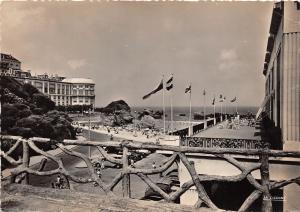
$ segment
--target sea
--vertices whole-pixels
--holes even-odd
[[[215,112],[217,113],[221,113],[221,109],[223,113],[232,114],[233,114],[237,111],[239,115],[243,115],[249,113],[250,113],[254,115],[256,114],[259,108],[260,107],[250,106],[237,106],[239,107],[231,106],[223,106],[222,109],[219,105],[215,107]],[[189,107],[173,107],[173,117],[174,121],[188,121],[189,119]],[[206,115],[215,113],[214,112],[214,107],[192,107],[192,120],[194,116],[194,114],[199,114],[203,115],[205,110]],[[137,113],[141,112],[145,109],[149,109],[155,111],[161,111],[164,109],[161,107],[147,107],[143,106],[145,107],[131,107],[132,112],[136,111]],[[166,106],[165,110],[166,116],[166,120],[170,120],[171,114],[171,108]]]

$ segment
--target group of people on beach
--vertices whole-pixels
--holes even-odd
[[[105,163],[104,159],[99,160],[101,161],[97,161],[93,163],[93,164],[95,171],[95,172],[100,179],[102,176],[102,172],[105,168]],[[98,183],[96,182],[94,182],[94,186],[98,186]]]

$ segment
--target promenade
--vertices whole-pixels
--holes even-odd
[[[219,138],[226,138],[239,139],[243,139],[260,140],[260,136],[256,136],[254,135],[256,131],[255,127],[249,127],[246,121],[241,121],[239,125],[234,129],[229,129],[228,127],[228,123],[229,122],[225,121],[205,130],[198,133],[193,136],[194,137],[200,137]]]

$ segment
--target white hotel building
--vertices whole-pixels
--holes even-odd
[[[92,79],[84,78],[68,78],[56,76],[50,76],[46,74],[34,76],[32,76],[30,72],[21,70],[21,62],[16,59],[10,55],[4,54],[1,53],[1,75],[10,76],[23,83],[29,83],[35,87],[41,92],[46,95],[54,101],[57,106],[82,105],[91,105],[94,109],[95,103],[95,84]],[[17,69],[15,65],[15,63],[17,63]]]

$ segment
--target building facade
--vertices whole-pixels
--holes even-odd
[[[46,73],[41,75],[32,76],[30,72],[21,70],[21,62],[13,57],[9,55],[1,53],[1,75],[10,76],[23,83],[29,83],[35,87],[41,92],[47,96],[58,106],[83,105],[91,105],[94,109],[95,103],[95,84],[92,79],[84,78],[67,78],[55,75],[56,76],[50,76]]]
[[[2,72],[4,73],[8,72],[12,73],[13,70],[21,70],[21,62],[12,56],[10,55],[1,53],[1,74]]]
[[[283,148],[286,149],[294,148],[293,146],[298,145],[300,140],[300,2],[280,2],[274,4],[271,21],[263,71],[266,80],[265,87],[265,98],[257,117],[260,117],[262,111],[266,112],[271,120],[274,122],[275,126],[280,127],[282,134]]]
[[[67,78],[63,80],[62,81],[62,82],[67,84],[71,84],[70,97],[71,95],[71,104],[74,105],[94,105],[95,103],[95,84],[91,79],[83,78]]]

